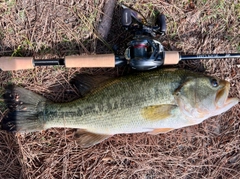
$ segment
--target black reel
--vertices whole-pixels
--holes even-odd
[[[124,54],[125,59],[127,60],[131,68],[138,70],[148,70],[156,68],[162,65],[164,61],[164,49],[162,45],[159,41],[153,40],[153,37],[156,37],[156,35],[164,35],[166,31],[166,25],[165,16],[162,14],[157,17],[156,26],[152,26],[146,23],[144,17],[137,12],[127,7],[123,6],[122,17],[122,25],[128,30],[129,30],[135,34],[133,40],[129,42]]]
[[[156,68],[162,65],[163,63],[163,46],[157,41],[144,36],[140,37],[138,37],[130,42],[129,41],[128,47],[125,51],[125,59],[129,61],[129,65],[134,69],[139,70],[148,70]]]

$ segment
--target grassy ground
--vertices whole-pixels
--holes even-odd
[[[154,136],[143,134],[117,135],[94,147],[82,150],[71,137],[75,130],[69,129],[51,129],[43,132],[23,135],[14,135],[0,130],[0,178],[144,178],[148,179],[159,178],[240,178],[240,126],[240,104],[224,114],[210,119],[199,125],[177,130],[166,134]],[[66,1],[6,0],[0,2],[0,55],[31,56],[38,58],[61,57],[71,54],[108,53],[112,51],[102,42],[96,32],[98,24],[103,14],[104,0],[92,1]],[[184,0],[176,1],[172,0],[160,1],[155,0],[149,1],[139,0],[130,2],[121,0],[117,4],[124,3],[140,11],[150,20],[156,9],[166,15],[168,31],[166,36],[157,38],[165,46],[166,50],[178,50],[187,54],[240,52],[240,1],[208,0],[194,1]],[[69,83],[74,74],[85,71],[96,74],[103,73],[115,76],[122,75],[128,69],[66,69],[62,67],[39,67],[32,70],[25,70],[13,72],[0,72],[0,86],[2,95],[4,86],[11,82],[36,92],[56,102],[70,101],[78,97]],[[240,59],[210,60],[180,63],[178,67],[200,71],[232,81],[230,95],[240,98]],[[126,47],[126,43],[130,41],[131,35],[125,32],[120,23],[120,7],[116,6],[111,29],[107,41],[110,46],[118,45],[120,53]],[[1,103],[1,118],[6,112],[5,105]]]

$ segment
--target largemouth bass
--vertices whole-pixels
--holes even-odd
[[[176,129],[201,123],[206,119],[212,116],[218,115],[230,109],[240,101],[236,98],[228,98],[230,83],[224,80],[202,74],[180,69],[163,69],[156,71],[144,72],[113,79],[107,80],[103,77],[96,77],[88,75],[81,75],[76,77],[75,83],[79,88],[80,92],[87,93],[84,97],[71,102],[63,103],[54,103],[41,96],[23,88],[18,87],[14,87],[10,89],[5,93],[4,97],[9,109],[9,113],[3,118],[1,126],[3,129],[20,132],[29,132],[45,130],[54,127],[79,128],[77,135],[79,144],[83,147],[88,147],[98,143],[110,137],[115,134],[147,132],[149,134],[155,134],[164,133]]]

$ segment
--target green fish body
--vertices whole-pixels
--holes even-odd
[[[197,124],[208,118],[219,114],[226,111],[238,103],[238,98],[227,98],[229,91],[229,82],[213,77],[207,76],[202,74],[179,69],[162,69],[157,71],[142,72],[114,79],[104,80],[98,80],[98,77],[88,76],[80,75],[75,82],[76,84],[81,83],[79,91],[84,90],[89,91],[84,97],[68,103],[55,103],[48,100],[39,95],[22,88],[15,88],[10,90],[8,94],[14,96],[18,95],[18,100],[16,103],[16,97],[6,102],[15,106],[3,120],[2,127],[22,132],[27,132],[38,131],[56,127],[76,128],[80,129],[77,135],[81,146],[88,147],[100,142],[105,139],[115,134],[147,132],[150,134],[164,133],[179,128]]]

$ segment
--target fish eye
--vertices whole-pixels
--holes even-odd
[[[210,81],[212,86],[214,87],[218,87],[219,85],[217,80],[215,79],[211,79],[211,81]]]

